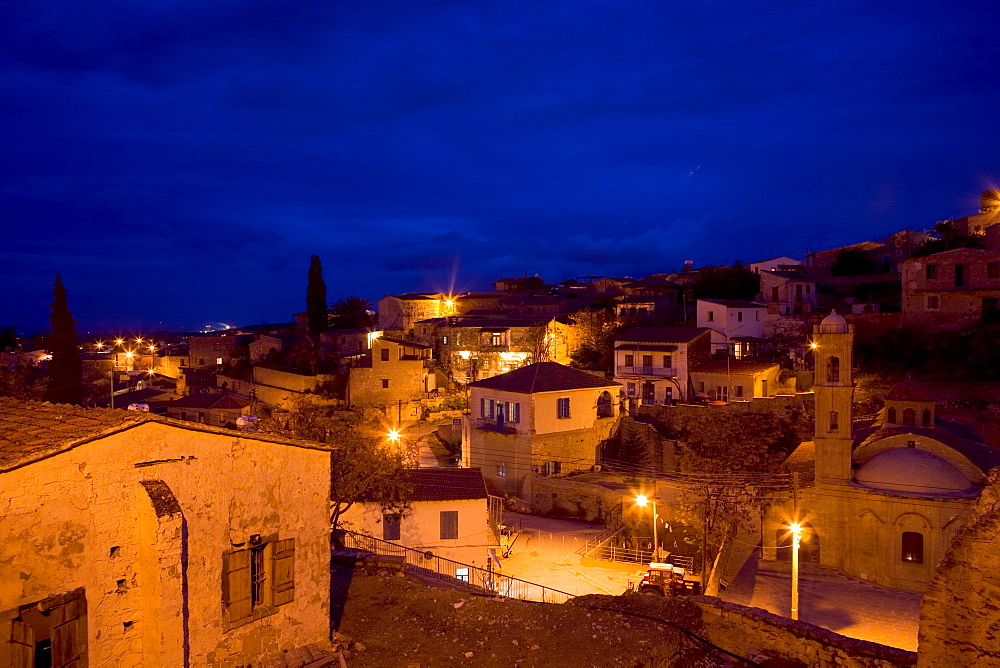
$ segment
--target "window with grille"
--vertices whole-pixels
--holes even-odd
[[[265,555],[266,545],[251,548],[251,599],[252,607],[255,608],[265,605],[265,584],[267,579]]]
[[[289,538],[232,550],[223,553],[223,580],[222,584],[223,604],[225,612],[224,630],[228,631],[244,624],[256,617],[273,613],[277,607],[294,600],[294,568],[295,538]]]
[[[907,531],[902,533],[902,543],[901,560],[905,562],[923,564],[923,535],[918,532]]]

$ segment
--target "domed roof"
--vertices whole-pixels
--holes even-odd
[[[834,311],[820,322],[820,333],[848,333],[848,326],[846,320]]]
[[[917,381],[911,379],[907,379],[894,385],[885,396],[885,400],[892,401],[929,402],[934,402],[935,398],[925,386]]]
[[[894,448],[878,454],[861,466],[856,475],[857,482],[869,488],[923,495],[965,491],[971,487],[969,479],[949,462],[929,452],[914,448]]]

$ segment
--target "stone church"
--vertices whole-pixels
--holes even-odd
[[[894,386],[886,396],[884,408],[871,426],[856,429],[852,414],[854,328],[834,312],[814,328],[815,378],[815,475],[811,486],[801,491],[799,520],[805,528],[800,557],[882,585],[923,591],[934,576],[935,567],[982,492],[990,468],[1000,465],[1000,451],[984,444],[965,426],[940,417],[933,396],[919,383],[908,379]],[[794,513],[790,505],[770,510],[764,533],[764,557],[789,559],[791,541],[787,527]]]

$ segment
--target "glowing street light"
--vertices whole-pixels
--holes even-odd
[[[799,596],[798,587],[799,565],[799,550],[802,531],[801,525],[796,522],[789,525],[789,530],[792,536],[792,581],[791,604],[791,619],[798,620],[798,610]]]
[[[399,444],[401,439],[401,435],[400,431],[396,429],[392,429],[387,433],[387,437],[389,441],[395,444]]]
[[[124,344],[124,340],[121,338],[119,338],[115,340],[116,345],[121,346]]]
[[[659,560],[660,548],[658,540],[658,534],[657,523],[658,517],[656,509],[656,502],[655,498],[650,498],[645,495],[640,494],[635,497],[635,503],[641,507],[645,507],[648,503],[652,503],[654,551],[654,561],[658,562]]]
[[[813,350],[814,350],[818,349],[819,345],[815,342],[810,342],[809,347]]]

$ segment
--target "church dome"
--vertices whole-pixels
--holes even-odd
[[[834,311],[821,321],[819,331],[823,333],[835,334],[848,333],[848,326],[846,320]]]
[[[952,464],[929,452],[914,448],[894,448],[878,454],[863,464],[856,474],[857,482],[869,488],[923,495],[943,494],[965,491],[972,486],[968,478]]]
[[[886,401],[928,402],[935,402],[934,397],[926,387],[917,381],[911,379],[907,379],[894,385],[885,396]]]

